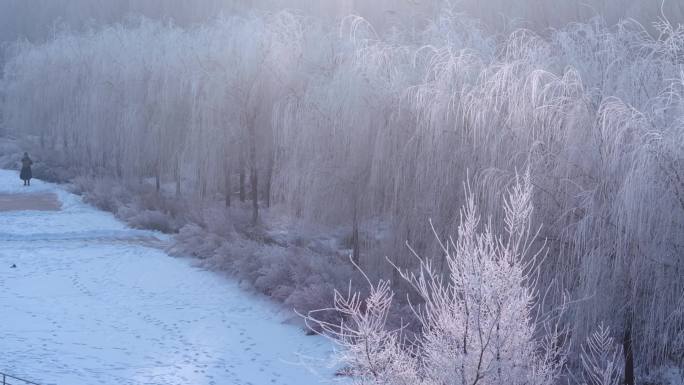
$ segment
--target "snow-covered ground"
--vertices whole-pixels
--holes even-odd
[[[333,372],[325,366],[331,345],[323,338],[306,336],[301,329],[285,323],[285,316],[271,303],[242,291],[235,282],[213,273],[193,267],[191,260],[171,258],[154,245],[165,243],[164,236],[157,233],[130,229],[110,215],[82,203],[79,198],[54,185],[34,180],[31,187],[23,187],[15,171],[0,171],[0,193],[56,193],[62,203],[62,211],[16,211],[0,212],[0,372],[5,372],[43,384],[72,385],[117,384],[201,385],[248,384],[258,385],[279,384],[305,385],[333,382]]]

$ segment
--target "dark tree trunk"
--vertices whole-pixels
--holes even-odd
[[[255,225],[258,221],[259,214],[258,193],[258,179],[257,170],[254,166],[251,171],[252,205],[252,220]]]
[[[176,165],[174,169],[174,175],[176,187],[176,197],[180,197],[181,195],[181,191],[180,162],[181,161],[177,160]]]
[[[252,127],[250,142],[251,142],[250,155],[250,174],[251,184],[252,206],[252,220],[255,225],[258,221],[259,212],[258,195],[258,177],[256,161],[256,147],[254,131],[254,127]]]
[[[84,166],[81,167],[85,168],[82,170],[88,175],[93,175],[94,173],[94,163],[92,153],[90,147],[86,147],[86,159],[87,159]]]
[[[245,202],[246,198],[246,194],[245,181],[246,183],[245,170],[244,158],[242,152],[242,151],[240,152],[239,167],[239,198],[241,202]]]
[[[116,170],[116,174],[119,180],[123,179],[123,168],[121,160],[121,156],[119,152],[117,152],[116,159],[116,164],[115,166]]]
[[[360,262],[360,247],[358,222],[357,207],[357,201],[356,196],[353,200],[353,205],[354,205],[353,209],[352,240],[351,238],[352,246],[352,259],[355,264],[359,266]]]
[[[203,202],[205,200],[207,191],[206,186],[204,175],[202,174],[202,170],[200,167],[198,170],[198,182],[199,186],[200,198]]]
[[[273,169],[274,165],[273,154],[270,154],[269,157],[266,180],[264,195],[266,208],[271,208],[271,185],[272,181]]]
[[[255,121],[256,117],[254,114],[248,121],[250,152],[250,172],[252,200],[252,220],[254,224],[258,223],[259,214],[258,191],[258,176],[256,146],[256,126]]]
[[[157,193],[159,193],[161,188],[161,160],[158,160],[158,161],[155,168],[155,188]]]
[[[623,350],[625,362],[624,373],[624,385],[635,385],[634,360],[633,350],[632,329],[632,320],[629,316],[627,322],[625,329],[623,340]]]
[[[226,172],[225,187],[225,206],[230,208],[231,204],[232,184],[232,167],[230,166],[230,162],[227,162]]]

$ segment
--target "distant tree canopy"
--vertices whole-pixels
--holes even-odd
[[[675,0],[657,1],[627,0],[557,0],[547,1],[525,0],[430,0],[426,1],[400,0],[192,0],[0,0],[0,67],[4,62],[6,45],[20,39],[26,39],[32,42],[43,42],[53,37],[55,32],[66,29],[77,31],[100,25],[122,22],[129,18],[143,16],[151,19],[172,21],[176,24],[183,26],[209,21],[220,14],[256,11],[273,11],[288,9],[314,16],[337,19],[354,13],[370,21],[377,30],[402,29],[416,27],[421,28],[447,6],[454,10],[479,19],[492,30],[503,32],[519,27],[529,28],[540,33],[548,29],[561,27],[570,22],[586,21],[600,14],[610,25],[624,19],[631,18],[645,25],[652,34],[658,32],[650,27],[652,22],[665,15],[673,24],[684,22],[684,3]]]
[[[424,24],[449,4],[454,10],[480,19],[493,28],[499,30],[503,27],[522,26],[541,32],[545,29],[561,27],[570,22],[585,21],[600,14],[610,25],[622,19],[631,18],[649,27],[651,22],[664,15],[674,24],[684,22],[684,6],[681,1],[601,0],[555,0],[547,1],[525,0],[462,0],[456,1],[434,0],[425,1],[403,0],[235,0],[54,0],[0,0],[0,42],[10,42],[22,37],[37,43],[49,39],[56,28],[66,27],[79,30],[85,27],[124,21],[125,17],[142,15],[149,18],[161,20],[170,19],[181,26],[207,21],[222,13],[256,10],[271,11],[285,9],[300,10],[312,16],[342,17],[351,14],[356,14],[369,20],[377,28],[406,27],[415,23]]]

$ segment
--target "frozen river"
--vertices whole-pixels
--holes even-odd
[[[297,385],[330,383],[333,371],[324,367],[332,346],[322,338],[306,336],[300,328],[284,323],[285,317],[273,304],[243,291],[231,279],[194,267],[191,260],[168,257],[156,244],[163,244],[165,238],[157,233],[130,229],[110,215],[82,203],[79,198],[53,185],[34,180],[29,188],[23,187],[16,172],[0,170],[0,194],[7,209],[0,214],[0,370],[45,385],[145,384],[172,385],[284,384]],[[16,210],[11,210],[12,194],[32,194],[42,202],[54,195],[61,203],[61,211],[33,210],[24,195]]]

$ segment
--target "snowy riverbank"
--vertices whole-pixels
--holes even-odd
[[[44,384],[70,385],[87,384],[218,384],[316,384],[333,381],[332,369],[323,369],[332,346],[319,337],[307,337],[301,329],[282,323],[285,318],[271,303],[242,291],[236,284],[222,276],[193,267],[189,260],[171,258],[153,245],[165,243],[165,237],[159,233],[130,229],[110,215],[83,204],[79,198],[54,185],[35,181],[30,188],[22,187],[15,171],[0,171],[0,193],[56,193],[62,204],[62,211],[9,211],[0,213],[0,310],[3,315],[0,330],[1,341],[0,370]]]

